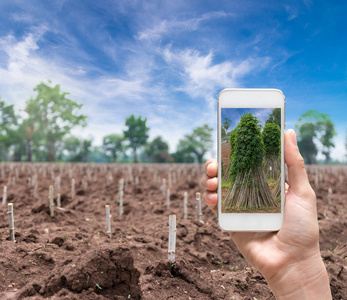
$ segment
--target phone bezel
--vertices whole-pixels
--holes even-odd
[[[221,166],[221,108],[281,108],[281,194],[281,213],[221,213],[221,180],[218,180],[218,210],[217,208],[218,223],[221,229],[227,231],[278,231],[281,227],[283,221],[284,205],[285,198],[284,187],[284,139],[285,117],[285,98],[281,90],[275,89],[224,89],[219,94],[217,108],[217,121],[218,161],[218,165]],[[221,169],[219,166],[218,171],[218,178],[221,178]]]

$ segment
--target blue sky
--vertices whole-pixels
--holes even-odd
[[[286,128],[293,128],[300,115],[310,109],[329,114],[336,126],[338,134],[335,139],[336,148],[332,151],[332,157],[342,159],[345,153],[344,144],[347,127],[347,67],[346,52],[347,5],[345,1],[199,1],[143,1],[125,0],[109,1],[73,0],[31,1],[1,0],[0,8],[0,94],[7,103],[15,104],[16,109],[23,109],[25,101],[34,95],[33,88],[42,81],[51,80],[53,84],[60,84],[63,91],[70,93],[70,98],[83,104],[83,113],[88,115],[88,127],[74,132],[85,137],[92,136],[95,144],[100,144],[103,136],[112,133],[122,133],[125,118],[131,114],[147,116],[150,129],[150,138],[160,135],[169,143],[170,151],[174,151],[179,139],[196,127],[206,123],[216,128],[216,101],[219,91],[226,87],[267,88],[281,89],[286,97]]]
[[[260,121],[260,125],[264,128],[265,122],[269,117],[273,110],[272,108],[222,108],[221,111],[221,116],[222,124],[225,118],[229,118],[231,121],[229,129],[228,127],[228,132],[230,132],[237,126],[240,121],[241,117],[244,113],[250,113],[254,116]]]

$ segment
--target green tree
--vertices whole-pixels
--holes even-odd
[[[236,135],[237,135],[237,127],[236,127],[231,131],[229,139],[230,147],[230,163],[232,160],[234,151]]]
[[[231,119],[227,117],[225,117],[223,121],[222,126],[227,132],[229,128],[231,123],[232,123]]]
[[[281,109],[279,108],[274,108],[271,113],[269,117],[265,122],[266,123],[272,123],[276,124],[281,127]]]
[[[318,150],[317,143],[321,143],[322,152],[326,158],[326,162],[329,162],[330,156],[331,148],[335,146],[332,140],[336,133],[335,129],[334,124],[330,119],[328,115],[314,110],[310,110],[305,113],[301,115],[297,122],[295,126],[298,133],[298,144],[301,153],[304,158],[306,163],[310,164],[316,162],[316,157]]]
[[[65,138],[64,139],[59,148],[60,151],[57,152],[57,156],[60,159],[75,162],[87,162],[90,160],[89,157],[92,149],[92,139],[79,139],[78,137],[74,136],[69,136]]]
[[[156,163],[172,162],[173,160],[171,156],[170,156],[168,152],[169,148],[167,142],[163,141],[161,136],[158,136],[146,146],[145,151],[146,154],[150,161]]]
[[[280,172],[280,164],[279,155],[281,147],[281,131],[280,126],[275,123],[265,123],[262,133],[262,137],[264,145],[265,155],[265,165],[267,177],[277,179]]]
[[[297,127],[298,135],[298,139],[297,143],[301,153],[307,164],[314,164],[316,161],[316,156],[318,152],[317,147],[314,141],[314,139],[317,135],[316,131],[316,127],[314,123],[310,122],[308,123],[304,123]]]
[[[82,106],[83,105],[67,98],[68,93],[60,92],[60,86],[58,85],[52,87],[43,83],[39,83],[33,90],[38,93],[35,98],[32,98],[26,102],[26,111],[28,114],[28,122],[35,125],[43,138],[43,144],[48,152],[47,161],[55,161],[58,143],[60,141],[76,126],[86,126],[86,116],[78,113]]]
[[[171,154],[171,156],[174,160],[174,162],[179,163],[193,163],[195,159],[194,156],[190,150],[185,146],[187,146],[185,142],[186,141],[180,140],[178,145],[177,148],[176,152]]]
[[[222,201],[222,207],[224,212],[242,207],[251,209],[260,208],[264,206],[271,207],[278,207],[278,204],[274,198],[269,187],[262,167],[262,163],[264,156],[264,146],[262,138],[260,121],[256,117],[249,113],[243,114],[237,127],[235,142],[234,141],[233,159],[231,164],[230,173],[232,184],[227,194]]]
[[[15,144],[13,139],[13,135],[15,130],[18,123],[18,119],[14,111],[14,106],[12,105],[7,105],[4,100],[3,102],[0,96],[0,157],[1,161],[5,156],[7,157],[4,152],[6,150],[12,145]]]
[[[222,127],[221,130],[221,137],[223,141],[227,136],[227,133],[225,129]]]
[[[102,146],[105,156],[113,162],[116,162],[117,158],[120,154],[124,152],[124,138],[122,135],[114,134],[110,134],[112,135],[108,135],[103,138],[103,144]]]
[[[182,140],[181,139],[177,148],[178,152],[183,153],[188,157],[193,156],[198,163],[202,163],[204,155],[210,148],[212,144],[212,136],[211,134],[214,129],[205,124],[201,126],[194,129],[192,134],[186,134]]]
[[[129,143],[128,147],[132,149],[134,153],[134,162],[137,163],[138,161],[137,150],[141,147],[145,145],[149,136],[148,135],[149,128],[146,126],[147,118],[142,119],[140,115],[137,119],[133,114],[127,118],[125,124],[128,128],[127,130],[123,132],[124,136],[128,141]]]
[[[326,119],[324,122],[320,123],[320,130],[322,133],[320,140],[322,144],[323,148],[322,153],[326,158],[326,163],[330,163],[330,158],[331,148],[335,148],[335,144],[332,141],[333,137],[337,135],[336,134],[334,123],[329,119]]]

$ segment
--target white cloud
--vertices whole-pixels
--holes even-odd
[[[262,58],[249,58],[239,61],[226,61],[218,63],[213,63],[213,52],[211,51],[206,55],[202,55],[198,50],[188,49],[181,51],[173,52],[170,46],[163,49],[163,56],[167,63],[178,69],[182,77],[183,85],[181,89],[194,98],[209,95],[219,88],[234,87],[239,86],[239,80],[256,68],[259,70],[267,66],[270,60],[268,57]]]
[[[142,31],[138,33],[137,37],[139,40],[154,41],[162,38],[163,36],[173,32],[184,31],[194,31],[198,29],[202,22],[208,21],[212,19],[220,18],[229,16],[232,14],[228,14],[222,11],[217,11],[215,12],[211,12],[204,14],[200,17],[196,18],[192,18],[184,20],[176,20],[178,19],[168,20],[166,19],[159,22],[156,20],[155,24],[151,28],[147,28]]]

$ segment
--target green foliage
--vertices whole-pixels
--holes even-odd
[[[120,154],[124,152],[125,148],[124,144],[125,140],[123,136],[122,135],[114,134],[110,134],[112,135],[108,135],[103,138],[103,143],[102,147],[104,151],[105,156],[113,162],[116,162],[117,158]]]
[[[201,126],[194,129],[192,134],[188,134],[184,136],[184,138],[180,140],[177,149],[177,155],[173,155],[174,158],[180,156],[190,159],[193,157],[197,160],[198,163],[202,163],[204,155],[209,149],[212,145],[212,136],[211,134],[214,129],[205,124]]]
[[[322,154],[326,157],[326,163],[330,163],[330,148],[335,147],[335,145],[332,141],[333,137],[337,135],[336,134],[334,123],[329,119],[328,119],[321,123],[320,124],[321,129],[322,133],[320,140],[323,146]]]
[[[221,131],[221,138],[224,139],[225,139],[227,135],[226,131],[222,126]]]
[[[92,139],[80,139],[77,137],[73,136],[69,136],[65,138],[64,139],[59,148],[63,151],[58,151],[58,155],[57,155],[60,160],[75,162],[82,161],[82,162],[86,162],[90,161],[90,155],[92,151]]]
[[[58,85],[52,87],[43,83],[41,83],[34,88],[34,91],[38,93],[35,98],[32,98],[26,102],[26,112],[28,113],[28,117],[27,121],[31,128],[36,128],[42,138],[41,145],[45,147],[48,154],[48,161],[54,161],[55,159],[58,143],[60,141],[76,126],[86,126],[86,116],[77,113],[83,105],[67,98],[68,93],[60,92],[60,86]]]
[[[222,124],[222,128],[226,130],[224,131],[228,131],[228,130],[232,121],[231,120],[231,119],[226,117],[225,119],[224,117],[224,120]]]
[[[312,164],[316,162],[315,158],[318,152],[316,144],[315,144],[313,139],[317,136],[315,124],[310,122],[311,123],[304,123],[297,127],[299,137],[297,143],[301,153],[307,164]]]
[[[125,138],[128,140],[129,144],[129,148],[133,149],[134,155],[134,162],[137,163],[138,161],[137,153],[137,149],[145,145],[149,136],[148,135],[149,128],[146,125],[147,118],[142,119],[140,115],[137,119],[133,114],[127,118],[125,124],[128,128],[127,130],[123,132]]]
[[[176,152],[171,154],[171,156],[176,163],[193,163],[195,159],[191,151],[185,147],[184,142],[183,143],[181,139],[178,146]]]
[[[330,119],[328,115],[323,113],[320,113],[314,110],[310,110],[303,114],[302,114],[295,126],[298,133],[298,145],[306,163],[310,164],[316,162],[316,156],[318,152],[317,142],[320,142],[322,147],[322,153],[326,158],[326,163],[330,162],[330,156],[331,148],[335,146],[332,140],[336,133],[334,123]]]
[[[0,96],[0,161],[3,157],[3,152],[11,146],[16,144],[16,139],[14,139],[14,135],[17,123],[17,117],[14,112],[14,108],[13,105],[7,105],[4,100],[3,102]]]
[[[145,151],[146,154],[150,161],[156,163],[172,162],[173,160],[171,156],[169,155],[168,150],[169,149],[168,144],[164,141],[163,141],[161,136],[158,136],[151,142],[146,146]]]
[[[274,123],[265,123],[262,133],[263,142],[264,144],[265,156],[267,157],[278,156],[280,151],[281,137],[281,131],[280,126]]]
[[[234,152],[236,136],[237,134],[237,127],[238,129],[237,125],[231,132],[229,138],[230,148],[231,146],[230,153],[230,162],[232,161]]]
[[[264,147],[261,132],[261,128],[260,121],[250,113],[243,114],[237,127],[236,137],[234,143],[233,158],[230,173],[231,180],[234,181],[238,174],[243,174],[248,173],[251,168],[255,168],[261,166],[264,155]]]
[[[281,129],[281,109],[279,108],[274,108],[268,119],[265,121],[265,125],[267,123],[272,123],[277,124]]]

